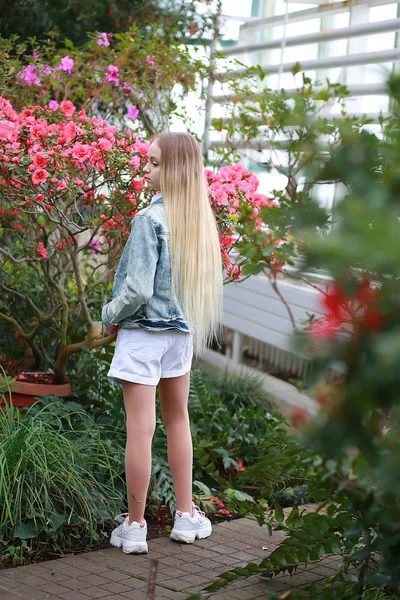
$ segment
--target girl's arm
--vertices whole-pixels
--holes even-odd
[[[145,215],[136,215],[132,222],[130,246],[128,257],[127,273],[124,285],[120,294],[113,300],[104,306],[102,310],[102,318],[104,325],[109,327],[136,313],[138,309],[150,299],[153,294],[156,268],[159,257],[158,240],[154,225],[151,219]]]

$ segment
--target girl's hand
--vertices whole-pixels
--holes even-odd
[[[104,333],[108,336],[114,334],[116,334],[118,329],[118,325],[117,324],[110,327],[105,326],[104,329]]]

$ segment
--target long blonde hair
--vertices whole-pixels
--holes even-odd
[[[169,133],[158,135],[155,140],[161,150],[160,173],[160,185],[168,222],[172,259],[172,281],[174,290],[193,338],[194,355],[199,356],[210,343],[221,334],[223,319],[223,310],[222,305],[223,287],[222,263],[217,224],[208,197],[206,180],[200,146],[192,136],[186,133]]]

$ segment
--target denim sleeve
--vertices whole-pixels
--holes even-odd
[[[137,215],[132,222],[128,255],[124,259],[128,261],[126,278],[119,295],[113,300],[104,306],[102,310],[102,320],[105,325],[110,327],[126,318],[135,314],[141,306],[147,302],[152,296],[154,291],[154,283],[156,268],[159,256],[157,235],[152,220],[145,215]]]

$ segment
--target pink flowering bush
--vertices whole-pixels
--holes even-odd
[[[259,181],[255,174],[245,168],[241,163],[223,167],[216,173],[206,170],[211,202],[215,212],[221,234],[220,238],[222,255],[228,280],[240,280],[243,275],[247,277],[264,271],[274,281],[286,263],[290,261],[296,249],[296,244],[288,229],[283,227],[279,202],[269,198],[258,192]]]
[[[33,358],[33,369],[50,360],[48,351],[43,349],[46,335],[56,341],[54,365],[55,381],[65,381],[68,357],[75,352],[109,343],[113,337],[100,338],[93,321],[100,319],[100,310],[112,282],[112,274],[130,230],[131,218],[150,201],[151,193],[146,189],[142,173],[149,145],[129,130],[122,131],[105,120],[89,117],[84,109],[78,110],[70,100],[64,100],[58,105],[33,106],[16,112],[9,101],[0,97],[0,287],[2,291],[0,303],[0,317],[11,325],[19,341],[28,348]],[[206,172],[210,193],[210,202],[216,216],[220,232],[221,256],[226,269],[226,282],[239,279],[248,261],[236,251],[247,237],[235,229],[244,213],[250,214],[249,227],[270,240],[271,234],[263,232],[257,216],[262,207],[278,212],[278,205],[257,192],[258,179],[241,164],[223,167],[218,173]]]
[[[115,265],[122,245],[128,235],[131,218],[149,201],[149,194],[143,190],[142,168],[146,160],[148,145],[128,129],[125,133],[104,120],[93,117],[89,119],[84,109],[78,111],[70,101],[61,101],[59,108],[34,106],[17,113],[6,99],[0,97],[0,235],[1,287],[0,317],[13,326],[19,339],[30,349],[36,369],[43,362],[44,354],[39,338],[47,327],[56,328],[58,348],[54,368],[56,381],[64,381],[67,359],[71,353],[109,342],[111,338],[97,339],[92,315],[98,315],[106,285],[111,279],[110,269]]]
[[[148,23],[154,30],[144,31],[134,25],[125,33],[98,32],[89,34],[88,41],[81,47],[75,47],[70,40],[66,40],[64,48],[53,36],[38,43],[35,39],[30,46],[15,39],[0,39],[0,93],[6,96],[18,110],[30,104],[42,106],[46,105],[52,110],[56,110],[62,101],[70,101],[79,109],[85,109],[87,114],[112,119],[114,124],[126,126],[126,118],[130,120],[130,126],[146,135],[164,130],[175,112],[182,116],[182,107],[178,105],[179,97],[198,86],[206,73],[207,63],[193,50],[190,54],[184,45],[174,42],[167,44],[154,24]]]

